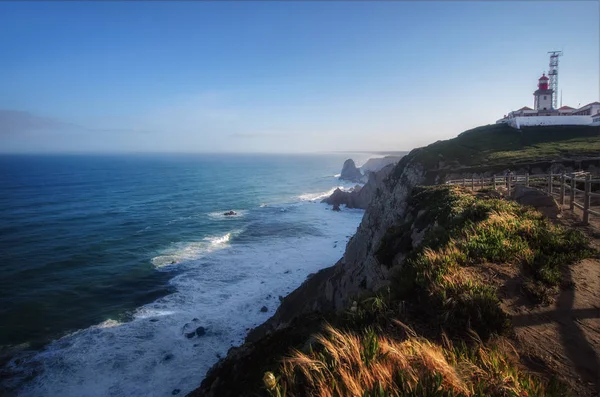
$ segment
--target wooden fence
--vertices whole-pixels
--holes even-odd
[[[576,172],[567,174],[523,174],[519,175],[511,173],[507,175],[466,179],[449,180],[445,184],[459,185],[472,190],[491,189],[504,189],[509,196],[517,184],[538,188],[556,198],[560,205],[568,204],[571,211],[576,207],[583,211],[583,224],[588,224],[590,215],[600,216],[600,177],[593,177],[589,172]]]

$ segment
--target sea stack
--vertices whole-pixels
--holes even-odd
[[[341,174],[339,179],[344,180],[352,181],[354,182],[361,183],[363,179],[363,176],[360,170],[356,166],[352,159],[347,159],[344,163],[342,169]]]

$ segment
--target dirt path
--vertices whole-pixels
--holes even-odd
[[[547,307],[531,306],[516,289],[521,289],[515,275],[505,274],[504,293],[504,308],[511,314],[517,339],[524,361],[532,368],[545,372],[549,371],[558,375],[580,396],[600,396],[600,257],[585,260],[564,270],[564,283],[555,302]],[[591,240],[592,246],[600,250],[600,219],[593,219],[590,226],[580,226],[581,214],[574,214],[567,210],[557,222],[585,233]]]

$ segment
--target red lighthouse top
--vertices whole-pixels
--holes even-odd
[[[545,72],[542,77],[539,78],[538,83],[538,88],[541,90],[547,90],[548,88],[548,82],[549,78],[545,76]]]

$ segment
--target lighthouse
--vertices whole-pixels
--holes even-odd
[[[553,109],[552,105],[553,91],[552,89],[549,89],[549,78],[544,74],[538,79],[538,89],[533,93],[534,97],[534,109],[538,111],[552,111]]]

